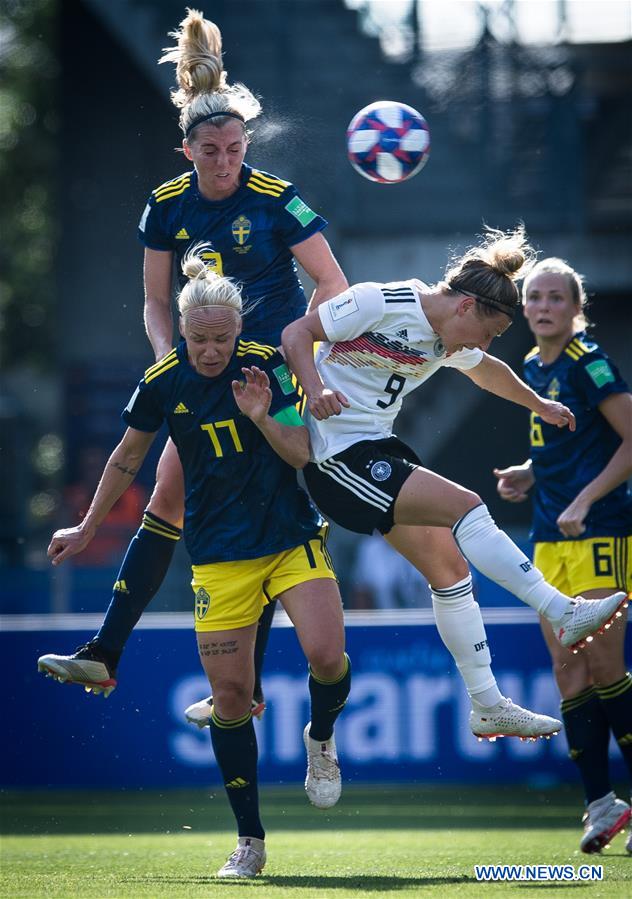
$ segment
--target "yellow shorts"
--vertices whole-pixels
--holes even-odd
[[[535,566],[540,569],[547,581],[564,593],[573,596],[595,589],[618,589],[628,591],[632,590],[632,536],[628,537],[597,537],[588,539],[535,544],[534,559]]]
[[[327,524],[320,531],[318,536],[299,546],[285,551],[249,560],[223,562],[192,566],[192,586],[195,597],[195,630],[200,633],[235,629],[253,624],[258,620],[264,606],[283,592],[302,583],[321,578],[337,579],[326,545]]]

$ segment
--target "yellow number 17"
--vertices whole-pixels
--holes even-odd
[[[224,454],[217,432],[220,428],[227,428],[234,445],[235,449],[238,453],[243,452],[243,447],[239,438],[234,420],[230,419],[201,425],[201,429],[207,432],[212,443],[217,457],[221,458]]]

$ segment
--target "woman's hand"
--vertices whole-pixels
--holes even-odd
[[[542,420],[548,424],[554,425],[560,428],[568,426],[570,431],[574,432],[576,428],[576,423],[575,416],[569,408],[559,402],[541,399],[541,407],[535,412]]]
[[[494,469],[493,472],[498,480],[497,487],[497,491],[503,500],[516,503],[526,501],[529,489],[535,484],[530,461],[522,465],[514,466],[504,469]]]
[[[320,392],[308,396],[307,406],[312,416],[318,420],[324,420],[334,415],[340,415],[343,407],[349,408],[350,403],[342,392],[323,387]]]
[[[84,550],[91,541],[94,535],[94,531],[88,533],[81,525],[71,528],[61,529],[54,532],[47,550],[47,555],[53,566],[57,566],[70,557],[78,554]]]
[[[560,531],[565,538],[580,537],[586,530],[584,522],[591,508],[591,503],[578,497],[576,497],[565,510],[561,513],[556,522]]]
[[[240,411],[256,424],[263,423],[268,413],[272,399],[272,392],[267,374],[256,366],[249,368],[241,368],[246,381],[233,380],[232,385],[233,394]]]

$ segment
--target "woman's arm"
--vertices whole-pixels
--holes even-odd
[[[256,366],[242,369],[245,381],[233,381],[232,386],[234,398],[241,412],[249,418],[261,432],[274,451],[287,463],[297,469],[302,469],[308,463],[310,455],[310,443],[307,428],[300,422],[300,416],[296,412],[296,425],[285,424],[276,417],[272,417],[268,414],[272,399],[272,392],[267,374]]]
[[[598,409],[610,425],[621,438],[622,442],[600,474],[587,484],[557,519],[557,524],[564,537],[578,537],[585,531],[584,522],[592,505],[628,479],[632,474],[632,393],[618,393],[610,395],[599,404]]]
[[[145,293],[144,316],[145,329],[155,354],[156,360],[163,358],[173,348],[172,278],[173,251],[162,251],[146,248],[144,256],[144,287]]]
[[[308,311],[313,311],[321,303],[343,292],[349,285],[323,234],[318,232],[306,240],[290,248],[297,261],[316,284],[308,306]]]
[[[542,398],[526,384],[502,361],[484,352],[482,361],[473,368],[463,371],[470,379],[480,387],[500,397],[532,410],[547,423],[561,427],[568,426],[571,431],[575,431],[575,418],[572,412],[563,404]]]
[[[128,428],[123,438],[109,458],[89,508],[82,522],[76,527],[58,530],[53,534],[47,553],[53,565],[57,566],[66,559],[83,551],[93,538],[99,525],[103,522],[108,513],[133,480],[141,465],[156,434]]]
[[[296,376],[307,397],[307,407],[315,419],[322,420],[341,413],[343,406],[349,407],[349,402],[343,393],[326,388],[316,368],[314,358],[314,343],[328,339],[323,328],[318,311],[314,310],[287,326],[282,333],[283,349],[290,368]]]

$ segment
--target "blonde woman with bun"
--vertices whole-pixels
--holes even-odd
[[[588,334],[589,324],[586,313],[587,298],[582,276],[561,258],[542,259],[529,273],[522,287],[523,312],[537,344],[524,358],[524,379],[539,396],[559,398],[575,411],[578,427],[572,434],[552,428],[534,412],[530,424],[530,458],[521,464],[495,470],[500,497],[511,502],[524,502],[533,491],[533,518],[530,538],[534,541],[534,560],[551,583],[568,593],[597,601],[615,589],[632,590],[632,496],[626,482],[632,473],[632,394],[613,361]],[[632,679],[624,657],[625,622],[623,618],[584,653],[575,656],[557,642],[546,619],[541,622],[562,702],[561,711],[571,758],[576,765],[584,790],[586,810],[580,848],[585,853],[601,852],[632,817],[630,805],[615,795],[610,777],[609,744],[613,734],[632,778]],[[632,831],[625,844],[632,854]]]
[[[573,600],[548,584],[523,553],[497,528],[480,496],[423,468],[416,454],[393,434],[393,423],[405,397],[445,366],[457,369],[483,389],[528,408],[553,427],[575,429],[575,417],[565,405],[535,393],[502,362],[486,352],[494,338],[504,334],[521,306],[516,279],[523,275],[534,255],[521,226],[512,232],[489,231],[483,240],[449,265],[441,282],[432,286],[416,279],[385,284],[363,283],[354,286],[283,329],[283,344],[288,362],[303,387],[307,400],[306,422],[311,436],[311,460],[303,473],[312,498],[328,518],[356,533],[378,532],[423,574],[430,584],[437,627],[446,647],[452,652],[472,701],[471,730],[479,737],[513,736],[528,737],[548,736],[561,730],[561,721],[521,709],[500,694],[490,667],[490,656],[480,610],[473,597],[466,557],[482,572],[546,617],[564,646],[580,649],[588,637],[614,618],[625,603],[624,592],[597,601]]]
[[[217,874],[221,877],[255,877],[266,862],[265,833],[259,814],[256,741],[251,706],[254,684],[254,646],[257,623],[267,599],[280,599],[295,628],[309,665],[311,720],[303,731],[308,763],[305,789],[312,804],[327,809],[336,803],[342,790],[333,726],[348,697],[351,675],[350,664],[345,652],[342,607],[336,580],[325,545],[326,524],[297,482],[296,474],[309,460],[309,435],[296,409],[298,396],[281,353],[273,347],[241,335],[244,309],[237,284],[206,269],[203,246],[184,258],[183,271],[188,280],[178,299],[182,343],[147,371],[121,416],[129,427],[108,462],[88,512],[80,526],[55,532],[47,552],[55,567],[87,547],[109,510],[133,479],[161,425],[166,421],[184,471],[185,507],[184,537],[191,559],[197,641],[201,662],[214,692],[210,726],[213,749],[238,828],[238,846]],[[64,657],[52,657],[63,674]]]
[[[231,84],[223,66],[221,33],[217,26],[195,10],[191,8],[172,36],[176,45],[167,49],[159,62],[176,64],[177,89],[171,97],[179,112],[183,154],[190,168],[153,190],[140,220],[139,237],[144,247],[145,327],[157,361],[168,355],[173,345],[173,309],[172,284],[174,272],[184,287],[180,263],[193,244],[206,243],[202,258],[209,270],[238,282],[248,312],[246,323],[250,338],[277,347],[283,327],[305,312],[307,301],[296,270],[298,262],[315,283],[311,307],[343,291],[348,284],[322,233],[328,222],[309,207],[292,184],[272,174],[253,168],[244,162],[251,135],[250,126],[262,112],[260,101],[243,84]],[[182,468],[172,441],[168,441],[158,465],[156,485],[138,531],[131,541],[114,586],[111,603],[97,636],[65,659],[66,682],[86,684],[95,693],[116,688],[118,663],[134,626],[162,584],[182,532],[184,495]],[[252,705],[258,716],[265,708],[260,677],[264,651],[274,608],[273,602],[264,609],[257,644],[257,674]],[[187,717],[202,726],[208,724],[212,701],[208,698],[186,710]],[[51,656],[42,656],[39,665],[50,665]]]

